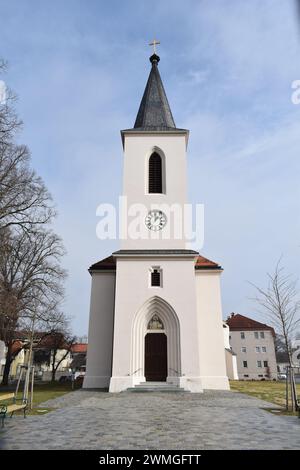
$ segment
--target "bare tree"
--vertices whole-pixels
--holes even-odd
[[[14,105],[17,99],[15,94],[5,85],[5,96],[3,96],[0,105],[0,144],[8,144],[12,140],[16,133],[20,130],[22,126],[22,122],[17,116]],[[4,60],[0,59],[0,73],[1,75],[5,73],[7,69],[7,64]]]
[[[15,139],[22,127],[22,122],[17,116],[14,106],[16,100],[16,96],[7,87],[5,100],[0,102],[0,230],[10,226],[14,226],[28,230],[33,226],[49,222],[55,214],[51,197],[42,180],[30,166],[30,154],[27,146],[15,144]],[[5,71],[6,64],[0,60],[0,72]]]
[[[49,330],[49,322],[57,325],[62,322],[59,306],[63,296],[63,280],[65,273],[60,264],[64,251],[62,243],[58,236],[46,227],[55,214],[51,197],[42,180],[30,166],[30,154],[27,147],[16,142],[16,138],[22,127],[22,121],[18,118],[15,108],[16,97],[12,91],[6,87],[5,96],[0,103],[0,337],[5,343],[7,347],[6,362],[3,377],[3,384],[7,383],[11,364],[14,357],[13,345],[16,337],[16,331],[22,328],[29,331],[29,363],[31,363],[33,345],[37,329]],[[0,74],[6,71],[6,62],[0,60]]]
[[[51,197],[40,177],[35,174],[34,170],[30,168],[29,163],[30,161],[29,152],[26,146],[16,145],[11,144],[5,145],[0,145],[0,230],[10,226],[17,226],[28,230],[33,225],[44,224],[50,221],[55,213],[54,209],[51,204]]]
[[[66,274],[61,267],[61,258],[64,254],[64,249],[60,238],[52,232],[44,229],[28,232],[24,231],[12,233],[9,229],[0,232],[0,339],[6,343],[7,353],[2,383],[7,384],[12,357],[12,350],[17,331],[27,323],[32,334],[31,341],[32,345],[34,332],[41,324],[49,326],[54,321],[58,322],[58,308],[64,294],[63,281]]]
[[[254,285],[258,294],[255,299],[262,308],[263,312],[282,339],[287,356],[289,365],[289,374],[287,374],[287,380],[289,375],[290,382],[291,398],[291,407],[292,411],[297,410],[299,405],[298,405],[292,358],[292,340],[296,333],[300,323],[299,314],[300,308],[299,293],[297,289],[297,280],[290,275],[284,273],[284,269],[281,265],[281,260],[280,258],[275,268],[274,273],[267,275],[269,282],[267,288],[264,289]],[[288,383],[287,381],[286,405],[288,410]]]
[[[73,344],[75,343],[76,337],[71,334],[67,326],[51,333],[51,336],[49,336],[49,342],[48,346],[51,350],[51,373],[52,371],[51,381],[54,382],[56,377],[56,373],[60,365],[67,357],[70,353],[72,349]],[[58,357],[58,350],[65,351]]]
[[[281,258],[276,265],[274,273],[267,273],[269,283],[266,289],[257,286],[252,284],[256,289],[257,293],[255,299],[262,308],[262,312],[268,319],[279,335],[280,335],[285,346],[285,352],[287,352],[289,364],[292,365],[291,355],[292,353],[291,348],[293,336],[296,334],[297,329],[300,324],[300,320],[299,316],[300,308],[299,293],[297,289],[297,280],[290,275],[285,274],[284,269],[281,265]]]

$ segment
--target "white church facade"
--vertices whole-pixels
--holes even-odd
[[[145,208],[139,227],[141,234],[139,238],[128,236],[122,237],[120,249],[107,258],[92,265],[89,270],[92,278],[87,365],[83,388],[108,388],[110,392],[120,392],[142,384],[164,383],[193,392],[201,392],[206,389],[229,389],[225,359],[220,288],[221,266],[201,256],[196,251],[189,249],[185,235],[177,236],[175,223],[167,209],[174,206],[183,208],[187,202],[187,167],[186,154],[189,132],[176,127],[158,70],[159,57],[154,53],[151,57],[151,70],[133,129],[121,130],[124,153],[123,195],[127,198],[128,207],[138,206]],[[126,214],[121,222],[127,236],[130,224]]]

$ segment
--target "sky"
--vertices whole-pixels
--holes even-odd
[[[264,321],[253,299],[255,292],[251,282],[264,288],[267,284],[266,272],[272,272],[280,256],[286,272],[298,277],[300,254],[300,106],[292,102],[292,82],[300,79],[300,19],[293,0],[230,0],[151,0],[109,0],[71,0],[44,2],[36,0],[0,0],[0,56],[9,62],[9,69],[3,80],[18,94],[17,110],[25,125],[19,140],[29,146],[32,156],[32,164],[51,192],[59,214],[53,226],[63,239],[67,250],[64,265],[69,273],[66,288],[65,313],[71,317],[75,335],[85,335],[88,330],[90,283],[88,267],[119,248],[119,241],[100,241],[96,236],[96,207],[103,202],[116,204],[122,191],[123,154],[119,131],[133,126],[149,72],[150,39],[159,38],[160,71],[177,127],[189,129],[188,168],[189,202],[205,204],[205,239],[201,254],[221,264],[224,269],[222,276],[222,298],[224,319],[232,311]]]

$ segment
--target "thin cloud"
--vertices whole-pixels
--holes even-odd
[[[87,333],[90,286],[90,279],[87,269],[91,263],[106,256],[119,247],[115,241],[101,242],[95,236],[97,205],[102,202],[116,202],[122,190],[122,172],[123,158],[119,130],[132,126],[149,72],[149,40],[156,34],[160,40],[160,69],[177,126],[191,129],[188,160],[190,201],[205,203],[205,242],[203,253],[224,265],[223,284],[224,317],[232,310],[251,315],[248,280],[263,284],[265,272],[271,270],[280,253],[284,252],[287,271],[296,273],[299,269],[299,165],[298,161],[300,108],[292,104],[290,98],[292,81],[300,78],[299,67],[300,50],[299,23],[292,3],[278,0],[219,2],[189,0],[183,5],[181,0],[149,3],[134,0],[129,4],[116,1],[106,2],[89,1],[89,7],[81,0],[52,1],[45,4],[34,0],[26,2],[0,0],[4,21],[0,31],[2,54],[11,64],[5,80],[19,95],[18,110],[25,124],[21,138],[31,149],[35,166],[51,190],[59,210],[56,228],[64,239],[68,252],[65,262],[70,274],[67,286],[66,310],[74,319],[75,333]]]

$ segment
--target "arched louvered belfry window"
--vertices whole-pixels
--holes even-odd
[[[161,193],[163,192],[162,183],[162,159],[160,155],[155,152],[150,156],[149,161],[149,188],[148,186],[149,193]]]

